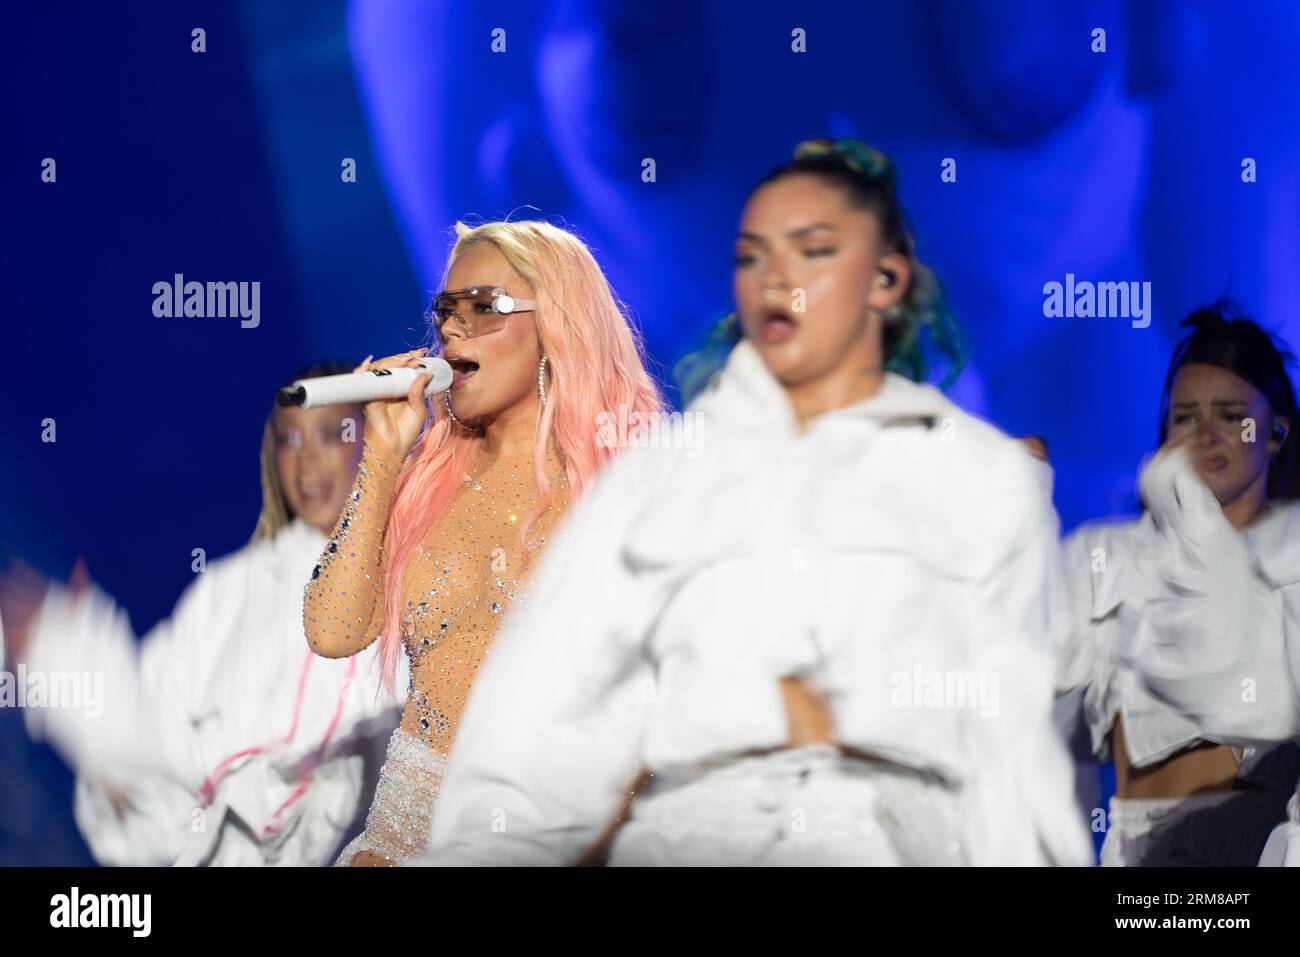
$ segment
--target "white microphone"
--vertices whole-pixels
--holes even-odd
[[[310,408],[335,404],[360,404],[379,399],[395,399],[404,397],[415,379],[421,374],[432,373],[432,378],[423,391],[426,397],[446,391],[452,383],[453,373],[448,363],[440,357],[427,356],[419,359],[419,367],[404,367],[376,369],[361,372],[302,379],[280,390],[277,395],[277,404],[282,407]]]

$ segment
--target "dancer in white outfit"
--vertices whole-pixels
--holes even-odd
[[[1098,759],[1116,761],[1117,791],[1109,810],[1102,860],[1107,865],[1253,865],[1282,811],[1300,768],[1296,748],[1287,740],[1300,732],[1295,709],[1296,622],[1300,583],[1300,508],[1289,499],[1295,492],[1295,456],[1287,435],[1295,418],[1295,399],[1281,353],[1263,330],[1217,303],[1186,320],[1195,330],[1177,346],[1167,379],[1160,440],[1162,449],[1141,472],[1140,489],[1147,510],[1138,521],[1084,526],[1070,537],[1065,548],[1075,624],[1061,674],[1062,690],[1083,688],[1083,710]]]
[[[1277,743],[1300,738],[1300,502],[1275,502],[1266,514],[1231,542],[1222,528],[1202,542],[1199,552],[1207,557],[1201,577],[1200,601],[1218,601],[1238,614],[1206,616],[1196,628],[1180,623],[1148,630],[1133,649],[1135,669],[1151,693],[1193,721],[1202,737],[1239,746],[1254,760],[1277,751]],[[1286,816],[1272,831],[1260,856],[1260,866],[1300,866],[1300,779],[1286,806]],[[1278,771],[1266,780],[1273,796],[1287,781],[1288,765],[1279,762]],[[1201,499],[1205,525],[1218,524],[1211,503]]]
[[[183,594],[174,612],[137,643],[125,614],[97,587],[68,588],[10,575],[5,587],[7,640],[27,675],[102,675],[102,715],[76,709],[29,707],[23,711],[30,734],[53,744],[77,774],[74,811],[79,828],[99,863],[113,865],[324,865],[349,835],[359,830],[388,737],[398,719],[397,702],[382,695],[374,654],[347,662],[318,658],[306,649],[301,617],[302,590],[350,489],[360,449],[361,409],[332,407],[314,410],[276,409],[266,427],[262,464],[264,508],[251,543],[207,566]],[[317,366],[302,375],[347,371]]]
[[[902,223],[886,159],[858,142],[809,142],[753,193],[744,213],[735,280],[741,337],[717,378],[674,430],[627,452],[574,511],[538,572],[533,600],[507,624],[470,698],[422,864],[561,864],[577,862],[619,810],[627,783],[643,767],[654,773],[610,850],[612,864],[1086,864],[1091,858],[1082,812],[1074,806],[1070,763],[1050,721],[1051,677],[1046,613],[1058,531],[1045,470],[1014,442],[893,368],[921,378],[917,338],[925,325],[945,347],[957,341]]]

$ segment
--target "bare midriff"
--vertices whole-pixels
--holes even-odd
[[[1162,799],[1187,797],[1196,794],[1230,791],[1234,788],[1239,764],[1228,746],[1206,742],[1180,752],[1151,766],[1139,768],[1132,767],[1128,758],[1122,720],[1117,717],[1113,729],[1113,749],[1116,774],[1116,796],[1122,799]]]
[[[824,699],[800,680],[790,675],[778,679],[789,731],[787,741],[780,746],[753,749],[743,752],[742,756],[761,755],[783,750],[821,743],[836,744],[833,735],[833,724],[830,711]]]
[[[786,746],[791,748],[820,743],[834,743],[831,715],[825,701],[798,679],[789,676],[779,679],[790,733]]]

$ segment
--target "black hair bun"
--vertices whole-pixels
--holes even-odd
[[[1197,340],[1215,339],[1233,342],[1239,347],[1266,354],[1275,352],[1284,364],[1294,361],[1294,356],[1284,343],[1249,316],[1239,303],[1225,295],[1212,303],[1195,310],[1180,323],[1180,327],[1189,327]]]

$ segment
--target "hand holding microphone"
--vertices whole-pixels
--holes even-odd
[[[410,383],[404,395],[370,401],[365,404],[366,440],[377,448],[385,448],[403,461],[413,447],[425,425],[428,415],[425,396],[446,390],[451,384],[451,369],[445,361],[435,357],[425,358],[426,347],[375,361],[366,360],[354,371],[359,372],[393,369],[393,377],[411,376]],[[439,378],[442,386],[429,391],[428,386],[437,384]],[[445,376],[438,375],[445,370]]]
[[[279,393],[279,405],[307,408],[326,404],[364,403],[366,426],[366,442],[381,451],[404,459],[418,438],[427,418],[426,397],[445,391],[452,383],[451,367],[441,358],[428,356],[426,347],[374,361],[367,359],[350,374],[300,380]]]

